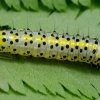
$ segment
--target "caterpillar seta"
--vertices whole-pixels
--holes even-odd
[[[67,34],[69,33],[63,34],[57,34],[56,31],[54,31],[51,33],[47,32],[46,34],[41,28],[39,31],[34,31],[34,32],[29,29],[18,30],[14,28],[13,29],[7,30],[1,30],[0,33],[0,52],[5,52],[13,54],[18,54],[24,56],[42,57],[49,59],[66,60],[72,61],[75,62],[77,61],[84,62],[95,65],[100,66],[100,43],[98,39],[94,38],[90,38],[89,36],[85,37],[82,37],[78,34],[74,36]]]

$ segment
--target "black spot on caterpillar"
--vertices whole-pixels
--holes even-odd
[[[18,54],[24,56],[42,57],[49,59],[66,60],[67,60],[75,62],[77,61],[84,62],[95,65],[100,66],[100,43],[98,39],[94,38],[90,38],[89,36],[85,37],[81,37],[78,33],[76,36],[72,36],[67,33],[68,34],[57,34],[56,31],[55,31],[51,33],[46,33],[43,31],[42,30],[38,31],[34,31],[34,32],[29,29],[19,30],[17,30],[14,28],[15,29],[7,30],[0,31],[0,52],[7,52],[13,54]]]

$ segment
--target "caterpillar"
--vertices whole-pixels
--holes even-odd
[[[34,31],[34,32],[29,29],[18,30],[14,28],[9,30],[4,30],[0,31],[0,52],[5,52],[13,54],[18,54],[24,56],[42,57],[49,59],[66,60],[72,61],[75,62],[77,61],[84,62],[95,65],[100,66],[100,43],[98,39],[94,38],[90,38],[89,36],[83,37],[82,37],[78,34],[75,36],[69,35],[68,33],[64,34],[57,34],[56,31],[54,31],[51,33],[46,33],[41,29],[38,31]]]

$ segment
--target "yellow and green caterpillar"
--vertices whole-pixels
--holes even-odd
[[[42,57],[50,59],[64,60],[75,61],[75,62],[77,61],[89,63],[96,65],[100,65],[100,42],[96,39],[90,38],[89,36],[85,37],[81,37],[78,33],[76,36],[71,36],[67,33],[68,34],[57,34],[56,31],[55,31],[51,33],[46,33],[40,29],[40,31],[34,31],[34,32],[28,29],[22,30],[17,30],[14,28],[15,29],[7,30],[0,31],[0,52],[7,52],[13,54],[18,54],[24,56]]]

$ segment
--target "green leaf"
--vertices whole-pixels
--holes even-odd
[[[23,57],[19,56],[14,56],[14,57],[9,55],[3,54],[3,60],[1,55],[0,59],[0,80],[1,96],[2,100],[8,100],[15,99],[21,100],[26,99],[26,100],[30,99],[31,100],[35,99],[44,100],[61,100],[65,99],[70,100],[81,100],[79,99],[86,100],[92,100],[95,98],[99,98],[100,88],[99,84],[100,82],[100,69],[95,68],[88,64],[83,64],[78,62],[76,63],[65,61],[52,60],[48,59]],[[0,21],[1,25],[7,25],[16,27],[18,29],[26,28],[28,27],[32,30],[36,31],[40,29],[41,28],[46,32],[51,32],[55,29],[57,33],[62,34],[67,32],[71,35],[75,35],[78,33],[82,36],[86,36],[88,35],[94,38],[94,37],[98,37],[100,35],[96,35],[100,32],[100,24],[99,26],[100,18],[100,9],[95,7],[92,11],[88,9],[81,11],[80,8],[72,4],[63,12],[54,11],[47,9],[43,5],[39,6],[39,8],[38,12],[34,11],[28,11],[24,9],[21,10],[21,12],[17,12],[12,10],[13,9],[7,10],[6,10],[2,8],[0,11]],[[58,6],[54,6],[56,7],[56,9],[60,10]],[[26,8],[30,6],[26,4]]]
[[[96,100],[100,100],[100,97],[96,99]]]
[[[54,8],[58,10],[58,11],[65,10],[66,10],[67,6],[66,0],[41,0],[44,5],[50,9],[54,10]]]
[[[91,3],[91,0],[79,0],[79,1],[81,5],[89,7]]]
[[[47,95],[44,95],[39,92],[37,92],[33,90],[29,87],[26,85],[25,86],[25,93],[28,95],[21,95],[17,93],[10,88],[9,94],[3,93],[4,92],[0,91],[0,99],[3,100],[34,100],[32,99],[37,100],[66,100],[66,99],[61,97],[57,95],[55,96],[51,94],[50,95],[49,91]],[[80,98],[72,96],[71,95],[66,93],[67,97],[69,98],[70,96],[70,99],[67,100],[72,100],[72,99],[76,100],[80,100]],[[82,100],[89,100],[87,99],[83,97]]]
[[[91,3],[91,0],[71,0],[74,4],[79,5],[79,3],[84,6],[90,7]]]
[[[41,0],[44,5],[48,7],[48,8],[53,10],[54,8],[53,3],[52,5],[52,0]]]
[[[71,0],[74,4],[79,5],[79,1],[77,0]]]
[[[8,6],[9,7],[11,8],[12,7],[16,9],[16,10],[20,10],[20,0],[14,0],[16,1],[12,0],[5,0],[5,2]]]
[[[29,9],[31,8],[32,9],[37,11],[38,9],[38,0],[21,0],[26,8]]]
[[[38,10],[38,3],[39,3],[41,2],[37,0],[15,0],[17,1],[11,0],[5,0],[5,2],[8,6],[9,7],[11,8],[13,5],[14,9],[15,9],[19,11],[21,8],[22,7],[23,7],[21,3],[22,2],[24,4],[25,8],[30,9],[30,8],[37,11]],[[66,10],[67,6],[66,0],[55,0],[57,1],[53,0],[41,0],[41,1],[44,5],[45,6],[50,9],[53,10],[55,9],[59,11]],[[42,4],[39,5],[40,6]],[[21,6],[21,7],[20,8],[20,6]]]

